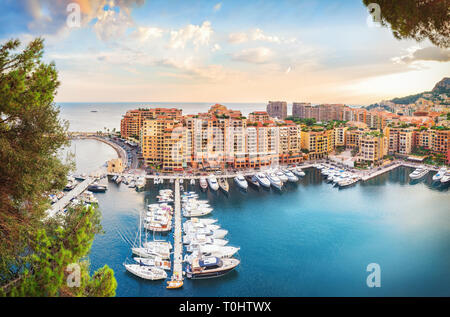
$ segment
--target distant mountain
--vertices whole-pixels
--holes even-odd
[[[433,93],[442,94],[449,94],[450,92],[450,78],[448,77],[446,77],[436,84],[432,91]]]
[[[436,84],[432,91],[423,92],[418,94],[408,96],[399,98],[395,98],[391,100],[393,102],[397,104],[408,104],[416,102],[418,99],[423,97],[427,99],[436,100],[440,99],[439,95],[442,94],[446,94],[450,97],[450,78],[446,77],[440,81]],[[432,95],[430,96],[432,97],[425,97],[423,96],[428,94]]]

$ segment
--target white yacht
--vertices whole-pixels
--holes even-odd
[[[287,170],[283,170],[284,175],[287,177],[289,182],[298,182],[298,177],[294,175],[291,171]]]
[[[240,174],[235,177],[234,176],[234,181],[241,189],[246,190],[248,189],[248,184],[246,180],[243,175]]]
[[[283,173],[283,171],[279,170],[275,172],[275,175],[283,182],[287,182],[288,180],[288,176]]]
[[[163,248],[153,247],[149,246],[149,247],[132,248],[132,253],[140,257],[148,257],[159,256],[164,259],[169,259],[170,257],[170,250],[167,248]]]
[[[410,178],[415,180],[416,179],[420,179],[425,176],[428,172],[428,170],[424,167],[419,167],[411,173],[409,175]]]
[[[444,175],[440,180],[441,184],[445,184],[450,183],[450,171],[447,171]]]
[[[209,187],[213,190],[216,191],[219,189],[219,185],[215,176],[214,175],[210,175],[207,179]]]
[[[188,234],[190,235],[185,235],[183,239],[183,243],[192,246],[199,245],[212,244],[221,246],[225,246],[228,242],[228,240],[216,238],[212,238],[212,237],[200,234]]]
[[[293,168],[292,167],[291,172],[298,177],[304,177],[305,175],[305,173],[301,168],[297,167],[298,168]]]
[[[201,245],[197,247],[199,248],[192,248],[192,253],[196,253],[198,252],[205,255],[214,256],[221,258],[230,258],[235,254],[241,249],[239,247],[227,246],[222,246],[210,244],[206,244],[208,245]]]
[[[269,179],[267,178],[265,174],[261,173],[257,173],[255,176],[256,179],[260,185],[266,188],[270,188],[271,184]]]
[[[206,190],[208,186],[206,179],[207,178],[201,177],[199,181],[199,184],[202,190]]]
[[[191,219],[186,221],[186,223],[198,223],[196,222],[202,223],[207,225],[216,223],[217,221],[217,219],[205,218],[204,219],[198,218],[191,218]]]
[[[157,256],[153,256],[155,257],[151,257],[145,258],[137,257],[133,258],[134,260],[142,266],[151,266],[164,269],[165,270],[171,270],[171,264],[170,260],[164,260]]]
[[[438,171],[432,178],[433,181],[440,181],[443,176],[444,176],[447,171],[447,168],[445,167],[443,167],[438,170]]]
[[[167,277],[167,273],[162,269],[153,266],[149,266],[137,264],[124,264],[126,270],[135,275],[144,279],[153,280],[157,280],[166,279]]]
[[[283,184],[279,177],[274,173],[268,173],[267,176],[268,180],[269,180],[271,185],[280,190],[282,189]]]

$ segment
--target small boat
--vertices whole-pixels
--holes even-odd
[[[119,184],[123,181],[123,177],[122,176],[118,176],[115,180],[116,185],[117,184]]]
[[[101,185],[97,183],[93,183],[95,184],[89,185],[87,189],[92,192],[97,193],[101,193],[106,192],[107,188],[107,185]]]
[[[255,176],[256,179],[261,186],[266,188],[270,188],[271,184],[270,180],[267,178],[265,174],[261,173],[257,173]]]
[[[163,259],[169,259],[170,257],[170,250],[167,248],[146,247],[145,247],[139,247],[135,248],[132,248],[132,253],[140,257],[146,257],[146,258],[150,257],[159,256]]]
[[[443,176],[444,176],[447,171],[447,168],[445,167],[440,168],[439,170],[432,178],[433,181],[440,181]]]
[[[220,189],[226,193],[230,192],[229,191],[229,184],[226,178],[220,178],[219,177],[218,182]]]
[[[248,185],[249,185],[257,189],[259,189],[260,185],[255,175],[251,176],[245,176],[245,180],[247,181]]]
[[[211,213],[212,212],[212,208],[201,208],[197,209],[187,210],[183,209],[183,216],[188,218],[189,217],[199,217],[207,215]]]
[[[200,258],[195,258],[192,260],[192,264],[188,264],[186,268],[186,276],[191,279],[195,279],[212,278],[221,276],[235,269],[241,262],[237,259],[231,258],[227,258],[221,259],[217,257],[207,257],[202,259]]]
[[[180,279],[176,279],[173,275],[171,280],[167,282],[167,284],[166,288],[169,289],[174,289],[181,288],[183,285],[183,281]]]
[[[145,258],[135,257],[134,260],[141,265],[150,266],[152,266],[166,270],[171,270],[171,264],[170,260],[164,260],[157,256],[153,256],[155,257],[151,257]]]
[[[416,179],[420,179],[425,176],[428,172],[428,170],[424,167],[419,167],[411,173],[409,175],[410,178],[416,180]]]
[[[221,258],[230,258],[235,254],[241,249],[239,247],[227,246],[223,246],[212,244],[205,244],[201,245],[196,246],[198,247],[187,248],[188,252],[204,254],[204,255],[213,256]]]
[[[224,246],[228,244],[228,240],[216,238],[212,238],[208,236],[200,234],[189,234],[184,236],[183,240],[183,244],[192,245],[215,244],[214,245]]]
[[[248,184],[244,176],[239,174],[235,178],[234,176],[234,181],[241,189],[246,190],[248,189]]]
[[[191,218],[191,219],[186,221],[186,222],[197,223],[197,222],[205,224],[213,224],[217,222],[217,219],[206,218],[200,219],[202,218]]]
[[[215,176],[214,175],[210,175],[207,179],[208,184],[211,189],[215,191],[217,191],[219,189],[219,185]]]
[[[202,177],[201,179],[200,177],[199,184],[202,190],[206,190],[208,186],[208,184],[206,178]]]
[[[153,266],[149,266],[136,264],[124,264],[126,270],[135,275],[144,279],[151,280],[157,280],[166,279],[167,277],[167,273],[162,269]]]
[[[92,192],[88,191],[86,191],[80,195],[80,200],[81,202],[93,205],[98,205],[98,201],[96,197],[94,196]]]

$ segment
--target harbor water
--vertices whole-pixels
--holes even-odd
[[[213,193],[209,191],[200,194],[200,199],[208,199],[214,210],[210,217],[218,219],[219,224],[230,233],[226,236],[231,246],[239,246],[240,267],[220,278],[203,280],[185,280],[183,288],[176,290],[166,290],[164,281],[144,281],[126,272],[123,263],[131,260],[131,244],[136,243],[140,211],[149,203],[156,202],[157,189],[174,187],[166,180],[164,185],[155,185],[149,180],[146,190],[139,193],[123,184],[119,185],[110,182],[108,192],[96,195],[102,215],[102,223],[105,233],[96,237],[89,256],[93,271],[106,264],[113,268],[118,283],[117,296],[344,296],[450,296],[450,193],[448,188],[442,188],[433,184],[431,178],[434,173],[429,173],[423,180],[411,182],[408,176],[412,168],[399,168],[361,184],[341,190],[322,181],[319,171],[312,169],[305,170],[306,176],[297,184],[289,184],[283,192],[262,189],[258,191],[251,188],[246,193],[241,191],[230,181],[230,192],[228,196],[221,192]],[[93,160],[109,158],[110,153],[106,144],[99,145],[104,151],[92,151],[90,142],[96,141],[77,140],[77,154]],[[365,282],[369,274],[366,270],[368,263],[378,263],[381,269],[381,288],[369,288]],[[199,185],[191,186],[185,181],[183,185],[191,190],[201,193]],[[77,170],[82,170],[89,160],[82,162],[77,159]]]

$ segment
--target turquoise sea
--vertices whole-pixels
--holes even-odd
[[[120,120],[127,110],[142,108],[160,107],[167,108],[175,108],[182,109],[184,114],[196,114],[200,112],[207,112],[210,107],[216,103],[184,103],[162,102],[130,102],[128,103],[56,103],[61,110],[60,117],[65,120],[69,121],[70,125],[70,131],[91,132],[102,131],[106,128],[111,130],[115,129],[120,131]],[[266,103],[220,103],[231,109],[236,110],[241,110],[243,115],[247,115],[251,112],[256,111],[265,111],[266,107]]]
[[[419,182],[411,182],[408,175],[413,169],[400,168],[364,183],[341,190],[323,182],[319,172],[314,169],[307,169],[305,177],[296,185],[290,185],[281,193],[266,190],[241,192],[232,184],[229,197],[220,192],[216,193],[206,192],[200,196],[209,200],[214,209],[211,217],[217,218],[222,227],[228,230],[229,245],[240,246],[239,256],[241,263],[238,269],[220,278],[205,280],[186,280],[182,290],[166,290],[164,282],[141,280],[127,273],[122,264],[131,258],[130,244],[136,241],[139,217],[138,212],[155,199],[158,188],[170,188],[172,184],[167,183],[158,187],[149,183],[146,191],[139,193],[123,184],[119,186],[109,182],[109,190],[104,194],[97,194],[102,215],[102,222],[105,233],[96,237],[89,257],[93,270],[107,264],[114,269],[118,283],[117,296],[450,296],[450,190],[432,184],[432,172]],[[73,142],[72,148],[76,146],[78,171],[95,169],[97,162],[102,163],[114,153],[107,145],[99,142],[81,140]],[[366,268],[369,263],[378,263],[381,268],[381,288],[366,287]],[[189,189],[200,192],[198,185]]]

